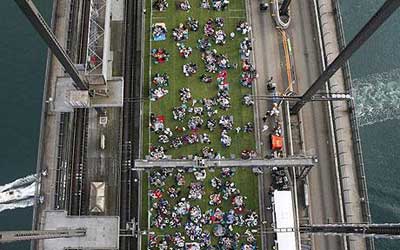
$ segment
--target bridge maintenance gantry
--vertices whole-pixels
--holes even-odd
[[[77,229],[54,230],[25,231],[0,231],[0,243],[6,243],[18,241],[35,240],[48,239],[61,238],[82,237],[86,235],[86,228],[79,228]]]

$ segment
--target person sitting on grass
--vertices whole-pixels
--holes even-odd
[[[165,144],[169,142],[169,139],[167,135],[162,135],[164,134],[160,135],[159,134],[158,141],[160,143]]]
[[[165,153],[164,147],[160,146],[151,146],[150,149],[150,157],[155,160],[164,159],[166,158]]]
[[[252,49],[251,41],[246,37],[240,44],[240,48],[239,53],[242,60],[248,60],[250,57]]]
[[[231,177],[235,175],[235,170],[232,168],[222,168],[221,171],[221,176],[225,178],[227,178]]]
[[[214,131],[214,130],[217,125],[217,121],[216,123],[215,119],[208,119],[207,122],[207,127],[210,131]]]
[[[172,30],[172,35],[175,41],[178,41],[187,40],[189,35],[188,28],[182,23],[180,23],[177,27]]]
[[[215,43],[218,45],[225,45],[226,41],[226,37],[227,37],[226,33],[222,30],[217,30],[215,33],[214,37],[215,39]]]
[[[253,126],[252,122],[249,122],[245,124],[244,129],[243,127],[244,132],[249,133],[253,132],[254,128],[254,124]]]
[[[181,99],[182,103],[186,103],[191,100],[192,100],[192,97],[191,92],[189,88],[181,88],[179,91],[180,97],[180,101]]]
[[[176,149],[181,147],[183,146],[183,142],[181,137],[177,136],[179,137],[175,137],[177,138],[172,139],[171,143],[170,148]]]
[[[182,43],[177,43],[178,51],[179,51],[179,55],[183,58],[187,59],[192,53],[192,49],[191,47],[187,47]]]
[[[191,8],[191,6],[188,0],[185,0],[178,2],[178,9],[185,11],[189,11]]]
[[[172,243],[178,248],[176,249],[184,249],[185,245],[185,238],[182,234],[181,232],[176,232],[173,237],[172,239]]]
[[[251,28],[247,22],[243,20],[240,20],[237,25],[236,28],[236,30],[244,35],[247,35],[251,30]]]
[[[174,120],[183,121],[184,117],[185,119],[186,114],[186,110],[184,105],[181,105],[181,106],[173,108],[173,118]]]
[[[248,159],[255,158],[256,156],[256,152],[252,150],[246,150],[246,149],[242,151],[241,154],[241,159]]]
[[[213,26],[213,19],[210,18],[206,23],[204,26],[203,31],[205,36],[208,37],[213,37],[215,32],[215,30]]]
[[[156,101],[163,97],[167,94],[168,94],[168,90],[166,89],[164,89],[160,87],[156,88],[151,88],[150,91],[150,100],[152,101]]]
[[[198,43],[197,48],[202,52],[204,52],[210,49],[211,48],[211,44],[208,38],[202,38],[204,39],[200,39],[196,42]]]
[[[157,87],[167,87],[169,84],[169,77],[167,73],[157,73],[153,76],[152,80],[152,84],[156,86]]]
[[[200,135],[200,142],[204,144],[211,144],[211,141],[208,134],[204,133]]]
[[[202,218],[202,214],[201,209],[199,206],[192,206],[190,209],[189,214],[190,212],[190,217],[189,217],[192,222],[196,224],[198,224],[201,218]]]
[[[210,198],[210,200],[208,204],[212,206],[217,206],[221,204],[222,202],[221,194],[219,193],[215,193],[217,194],[211,194],[209,198]]]
[[[188,77],[196,73],[197,73],[197,64],[190,62],[191,63],[184,64],[182,70],[185,76]]]
[[[247,106],[251,106],[255,103],[254,102],[252,95],[247,94],[245,95],[244,95],[242,99],[242,103]]]
[[[167,0],[156,0],[153,4],[153,8],[159,11],[166,11],[167,7],[168,9],[168,4]]]
[[[177,199],[175,198],[179,197],[180,193],[181,193],[181,189],[180,188],[176,188],[173,184],[172,186],[168,188],[167,192],[168,194],[171,199]]]
[[[152,29],[153,40],[157,41],[164,40],[166,40],[165,39],[167,32],[167,27],[166,29],[165,25],[159,24],[153,24]]]
[[[226,116],[221,116],[219,121],[219,125],[220,125],[222,129],[227,130],[231,130],[233,127],[233,116],[225,115]]]
[[[199,116],[194,116],[190,118],[188,122],[188,128],[193,131],[197,131],[197,130],[201,129],[201,127],[203,123],[203,119]]]
[[[151,52],[151,56],[153,60],[153,63],[158,64],[164,63],[169,60],[169,55],[165,49],[163,48],[157,48],[159,49],[154,48]]]
[[[222,28],[224,25],[224,19],[221,17],[216,17],[214,21],[217,27]]]
[[[231,106],[231,98],[230,98],[228,90],[224,89],[218,91],[217,101],[219,105],[222,110],[228,110]]]
[[[202,150],[202,152],[203,158],[208,159],[213,159],[215,157],[215,153],[213,148],[209,147],[204,147]]]
[[[198,31],[199,27],[199,21],[195,19],[192,17],[188,17],[187,22],[188,23],[186,23],[188,27],[189,27],[191,31],[196,31],[194,32]]]
[[[204,74],[200,76],[200,81],[204,83],[211,83],[212,81],[212,77],[208,75]]]
[[[200,6],[200,8],[206,9],[210,9],[211,8],[209,0],[202,0]]]
[[[197,200],[201,200],[203,195],[204,195],[205,191],[204,190],[204,185],[202,183],[198,182],[194,183],[191,183],[189,187],[189,191],[188,198],[190,199]]]
[[[240,76],[240,84],[244,87],[248,88],[252,88],[254,80],[256,79],[257,75],[255,69],[254,71],[250,71],[242,72]]]
[[[212,6],[214,10],[218,11],[222,11],[226,9],[229,3],[229,1],[227,0],[212,0]]]

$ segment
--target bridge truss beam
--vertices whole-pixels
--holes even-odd
[[[88,90],[88,83],[85,77],[81,76],[70,58],[62,47],[59,43],[55,35],[44,19],[35,5],[31,0],[15,0],[16,3],[31,23],[36,30],[46,43],[52,52],[57,58],[71,78],[73,79],[75,88],[79,90]]]
[[[143,160],[141,159],[135,160],[134,167],[135,170],[140,170],[156,168],[219,168],[242,167],[252,168],[259,167],[263,168],[284,167],[312,168],[318,161],[315,157],[288,157],[286,158],[258,159],[241,160],[225,159],[221,159],[217,160],[213,159],[191,160],[183,160],[177,159],[167,160],[169,159],[161,160]]]
[[[6,243],[18,241],[35,240],[46,239],[63,238],[78,237],[82,237],[86,235],[86,229],[82,228],[77,228],[79,229],[56,230],[29,231],[6,231],[0,232],[0,243]]]
[[[302,100],[298,101],[291,109],[291,114],[297,114],[302,107],[308,102],[312,100],[313,97],[322,87],[347,61],[375,32],[396,10],[400,5],[400,0],[387,0],[382,6],[368,22],[354,38],[349,43],[340,53],[335,59],[325,70],[305,93],[302,97]]]

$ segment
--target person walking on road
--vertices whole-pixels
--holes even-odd
[[[267,121],[267,117],[269,116],[265,115],[264,115],[262,119],[264,123]]]

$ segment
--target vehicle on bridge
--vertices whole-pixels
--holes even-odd
[[[103,151],[105,148],[105,139],[106,139],[104,134],[102,134],[100,140],[100,147]]]

